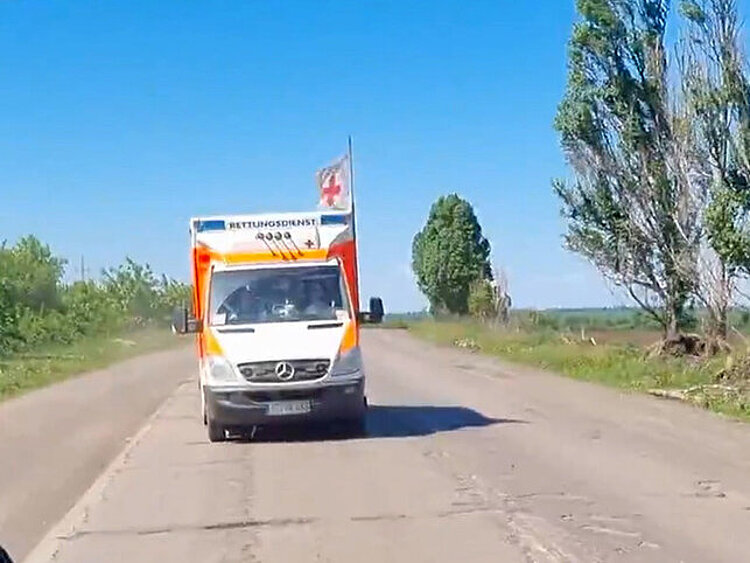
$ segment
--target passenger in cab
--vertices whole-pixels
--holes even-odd
[[[326,299],[327,293],[321,281],[314,281],[309,284],[308,295],[308,303],[304,310],[304,315],[307,317],[323,319],[334,318],[335,314],[331,301]]]

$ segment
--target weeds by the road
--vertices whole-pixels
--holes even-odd
[[[27,391],[59,381],[74,375],[100,368],[125,359],[149,352],[185,344],[183,339],[178,338],[166,329],[149,328],[121,336],[94,336],[81,339],[69,345],[50,345],[39,349],[0,360],[0,401]]]
[[[369,329],[373,328],[378,329],[408,329],[410,325],[408,321],[401,319],[390,319],[386,318],[382,323],[378,324],[372,324],[364,323],[360,325],[364,329]]]
[[[640,391],[684,389],[707,389],[704,393],[693,394],[690,398],[691,402],[721,413],[750,420],[750,396],[743,394],[710,392],[717,382],[717,376],[725,366],[726,358],[717,358],[701,361],[677,358],[647,359],[641,348],[627,344],[596,344],[554,331],[528,331],[496,329],[483,324],[470,322],[443,322],[423,321],[409,324],[409,330],[416,335],[442,345],[455,345],[496,356],[515,362],[552,370],[577,379],[603,383],[615,387]]]

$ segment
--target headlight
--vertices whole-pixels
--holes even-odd
[[[334,362],[331,372],[331,377],[352,375],[362,370],[362,357],[359,347],[355,347],[343,354],[339,354]]]
[[[220,383],[224,382],[233,382],[237,380],[237,378],[231,366],[227,360],[221,356],[208,356],[207,360],[208,380]]]

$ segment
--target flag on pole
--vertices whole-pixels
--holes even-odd
[[[349,155],[347,154],[339,159],[331,165],[317,171],[316,178],[320,196],[319,203],[319,207],[323,209],[338,210],[351,210],[351,188]]]

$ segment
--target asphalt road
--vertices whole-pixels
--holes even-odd
[[[20,560],[73,505],[143,424],[145,420],[176,388],[178,384],[195,372],[195,363],[184,350],[157,353],[130,360],[106,370],[93,372],[0,404],[0,543],[16,560]]]
[[[318,433],[259,433],[254,440],[209,445],[199,417],[199,402],[194,382],[182,383],[65,517],[38,544],[28,561],[89,562],[143,561],[260,562],[317,561],[412,562],[532,561],[745,562],[750,552],[750,428],[671,401],[627,394],[527,369],[513,367],[470,353],[432,348],[399,331],[365,331],[364,346],[371,406],[368,438],[345,440]],[[12,528],[11,545],[29,545],[34,527],[20,526],[6,507],[6,476],[14,478],[11,494],[33,500],[35,508],[12,502],[20,515],[43,514],[46,497],[38,493],[55,468],[35,472],[28,456],[0,475],[0,535]],[[173,382],[179,381],[192,360],[189,349],[128,364]],[[114,449],[106,440],[90,441],[98,422],[91,421],[58,455],[64,458],[68,449],[92,457],[94,449]],[[29,445],[2,426],[0,451],[3,457]],[[97,465],[57,466],[58,487],[85,479],[69,473]],[[31,438],[40,451],[58,447],[39,432]],[[9,421],[9,404],[0,408],[2,425]],[[18,471],[31,473],[22,480],[13,475]],[[38,417],[58,416],[52,408]]]

